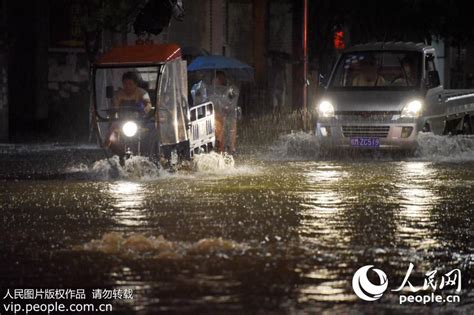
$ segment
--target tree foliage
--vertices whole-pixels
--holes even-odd
[[[118,33],[129,32],[131,24],[144,5],[146,4],[147,0],[139,0],[135,1],[129,0],[85,0],[81,3],[82,7],[82,16],[80,20],[81,27],[84,38],[85,49],[91,62],[94,60],[100,47],[103,31],[118,32]]]
[[[158,0],[153,1],[149,1],[140,12],[134,21],[133,26],[135,33],[139,35],[149,33],[156,35],[162,32],[164,28],[168,27],[172,17],[180,21],[182,21],[184,17],[184,8],[181,0]]]
[[[103,32],[107,31],[119,33],[128,33],[132,31],[132,27],[137,35],[152,34],[156,35],[162,32],[164,28],[168,26],[172,17],[178,20],[182,20],[184,16],[184,9],[181,0],[85,0],[81,2],[83,14],[80,20],[81,27],[84,37],[85,47],[90,60],[92,63],[100,47]]]

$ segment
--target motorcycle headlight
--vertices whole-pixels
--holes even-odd
[[[403,109],[401,113],[401,117],[412,118],[416,118],[420,116],[423,108],[422,102],[418,100],[414,100],[414,101],[409,102]]]
[[[137,124],[135,122],[131,121],[128,121],[130,122],[126,122],[122,127],[122,130],[126,137],[132,137],[136,135],[138,128]]]
[[[334,117],[334,108],[332,104],[328,101],[323,101],[318,105],[317,110],[320,117]]]

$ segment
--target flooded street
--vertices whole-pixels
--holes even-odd
[[[474,310],[474,138],[446,138],[425,136],[415,157],[363,156],[321,157],[309,134],[287,135],[268,148],[248,149],[233,160],[214,156],[201,157],[194,166],[194,171],[185,170],[174,173],[159,171],[151,164],[139,159],[130,160],[125,169],[112,174],[112,167],[94,147],[3,147],[0,164],[0,208],[3,223],[0,247],[0,288],[34,288],[133,289],[133,300],[113,300],[114,311],[122,314],[169,313],[243,313],[408,314],[416,313],[471,314]],[[458,267],[462,273],[461,301],[457,303],[399,305],[398,292],[387,291],[376,303],[362,302],[354,293],[351,283],[355,271],[365,265],[375,265],[387,274],[390,289],[396,289],[402,283],[410,263],[415,265],[409,281],[415,286],[422,286],[426,271],[437,269],[442,274]]]

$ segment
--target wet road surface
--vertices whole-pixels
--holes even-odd
[[[474,139],[448,140],[428,137],[416,158],[375,157],[320,159],[310,137],[299,134],[288,136],[262,153],[246,153],[236,157],[235,164],[215,156],[203,157],[196,166],[197,170],[169,174],[155,169],[145,161],[136,159],[112,178],[110,164],[101,158],[101,152],[91,147],[21,148],[4,147],[0,161],[0,210],[2,214],[0,285],[2,297],[6,288],[34,288],[133,289],[133,300],[113,300],[114,312],[126,314],[184,313],[363,314],[406,314],[419,313],[473,314],[474,307]],[[353,293],[351,282],[355,271],[365,265],[375,265],[387,274],[390,290],[400,286],[411,262],[415,267],[410,277],[411,284],[422,286],[427,271],[437,269],[442,274],[457,268],[462,272],[461,303],[399,305],[399,292],[387,292],[377,302],[364,302]],[[437,290],[449,294],[453,289]]]

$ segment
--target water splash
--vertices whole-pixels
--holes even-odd
[[[84,164],[80,164],[66,169],[66,173],[76,175],[81,174],[89,178],[101,180],[120,179],[147,180],[157,179],[163,171],[155,164],[146,157],[138,156],[132,157],[126,160],[124,166],[122,167],[117,156],[115,156],[108,159],[102,159],[95,162],[90,166]]]
[[[461,135],[455,136],[441,136],[430,133],[420,133],[418,136],[418,148],[416,152],[416,158],[438,162],[453,162],[474,161],[474,137]]]
[[[99,252],[107,254],[129,257],[139,257],[142,255],[152,255],[156,258],[178,259],[188,255],[199,255],[241,253],[247,249],[247,245],[238,243],[234,241],[221,238],[208,238],[202,239],[196,242],[184,242],[172,241],[165,239],[162,235],[158,236],[147,236],[143,234],[132,234],[128,236],[118,232],[107,232],[99,239],[91,241],[82,245],[74,246],[72,250]]]
[[[206,154],[201,154],[195,155],[192,164],[192,170],[203,173],[208,173],[227,172],[232,171],[235,167],[235,162],[233,156],[226,153],[220,154],[215,152],[211,152]]]
[[[182,166],[178,168],[178,172],[170,172],[169,170],[159,167],[146,157],[136,156],[126,160],[123,168],[120,164],[117,156],[108,159],[102,159],[95,162],[91,165],[79,164],[66,169],[66,174],[77,177],[84,177],[89,179],[104,180],[124,179],[133,180],[155,180],[161,178],[193,178],[202,175],[210,176],[219,175],[233,175],[254,174],[257,170],[256,168],[248,165],[236,166],[233,156],[226,153],[222,153],[211,152],[209,153],[195,155],[191,162],[184,161]]]
[[[263,157],[272,160],[318,160],[324,158],[352,159],[355,157],[361,157],[379,160],[393,159],[394,158],[425,160],[436,162],[457,162],[474,161],[474,137],[461,135],[455,136],[440,136],[429,133],[425,133],[421,132],[418,137],[418,147],[414,155],[410,156],[397,154],[402,152],[377,150],[369,151],[360,151],[360,155],[347,154],[344,150],[333,152],[326,151],[321,148],[317,139],[312,133],[300,132],[291,132],[293,133],[283,135],[269,148],[269,152]]]
[[[141,179],[150,180],[159,177],[161,168],[159,167],[148,158],[141,156],[137,156],[126,160],[125,165],[123,169],[126,174],[128,179]]]
[[[261,172],[261,167],[257,166],[250,156],[245,155],[245,159],[239,160],[237,165],[232,154],[211,152],[209,153],[196,155],[191,163],[191,167],[194,172],[195,177],[203,178],[204,177],[213,178],[216,176],[229,176],[252,175]]]
[[[320,146],[318,140],[313,134],[300,131],[287,134],[281,135],[274,145],[270,146],[269,153],[267,157],[271,160],[284,160],[288,159],[295,160],[299,160],[316,159],[320,157]]]

